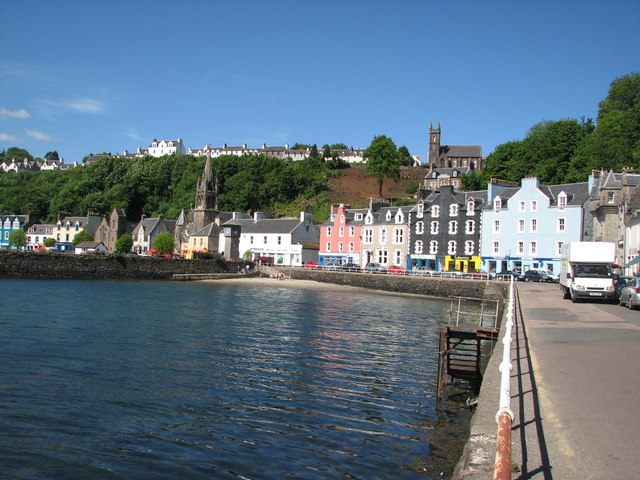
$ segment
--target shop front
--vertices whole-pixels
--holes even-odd
[[[446,255],[444,258],[444,269],[448,271],[454,270],[464,272],[471,272],[480,270],[482,264],[481,257],[477,256],[462,256]]]

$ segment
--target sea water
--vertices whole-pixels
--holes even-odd
[[[443,406],[436,401],[438,332],[447,315],[448,302],[412,296],[391,295],[363,290],[335,291],[290,288],[275,279],[272,287],[242,284],[108,281],[52,281],[0,279],[1,305],[0,328],[0,470],[5,478],[53,479],[178,478],[262,479],[291,478],[313,479],[436,478],[451,471],[465,435],[466,413],[450,404]]]

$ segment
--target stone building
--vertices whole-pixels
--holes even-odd
[[[108,218],[103,218],[94,235],[94,240],[97,242],[101,242],[107,249],[109,253],[113,253],[115,250],[115,245],[117,240],[126,233],[132,234],[135,227],[135,223],[128,221],[124,210],[115,208],[114,209]]]

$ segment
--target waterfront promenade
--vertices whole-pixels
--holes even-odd
[[[637,410],[640,398],[640,313],[616,305],[596,303],[574,303],[562,299],[557,284],[517,283],[517,316],[512,349],[513,366],[511,388],[512,406],[515,416],[512,432],[514,479],[561,479],[640,478],[640,414]],[[496,414],[498,399],[499,372],[497,368],[502,347],[501,342],[485,373],[478,409],[472,423],[470,440],[455,478],[476,479],[492,478],[492,468],[495,454]]]

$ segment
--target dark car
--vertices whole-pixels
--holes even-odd
[[[339,266],[339,269],[343,271],[354,272],[359,272],[361,268],[362,267],[358,264],[352,263],[346,263]]]
[[[519,277],[520,280],[527,282],[547,282],[552,283],[556,281],[548,274],[542,271],[538,270],[529,270]]]
[[[619,300],[622,289],[625,288],[628,283],[633,277],[629,276],[620,276],[614,281],[615,291],[615,298]]]
[[[510,280],[512,276],[515,280],[518,280],[520,275],[521,275],[520,271],[516,270],[508,270],[497,273],[496,278],[500,280]]]

